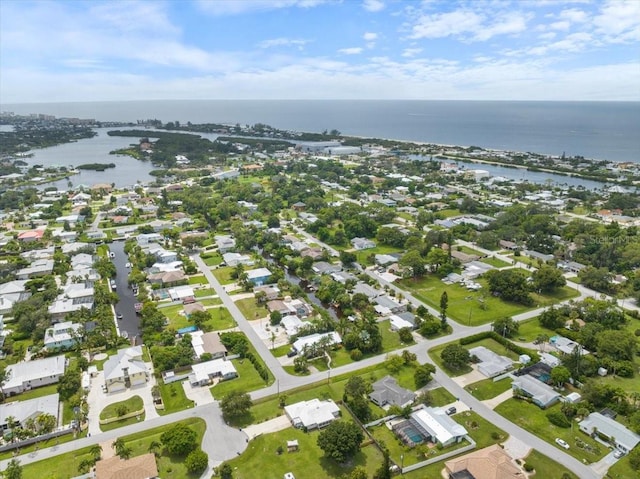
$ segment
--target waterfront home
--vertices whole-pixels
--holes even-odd
[[[120,350],[116,354],[109,357],[105,362],[103,368],[107,392],[114,392],[121,391],[129,387],[144,384],[148,381],[150,374],[150,370],[144,362],[142,358],[143,355],[141,345]]]
[[[272,274],[270,270],[266,268],[258,268],[252,270],[246,271],[247,279],[250,282],[254,285],[259,286],[263,285],[267,283]]]
[[[224,358],[227,354],[227,349],[222,342],[218,332],[213,332],[205,333],[199,330],[190,333],[192,346],[197,357],[200,358],[203,354],[207,353],[211,355],[212,359]]]

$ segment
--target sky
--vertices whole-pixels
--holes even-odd
[[[112,101],[167,99],[358,99],[640,101],[640,0],[603,0],[591,1],[531,0],[413,1],[391,0],[305,0],[55,1],[1,0],[0,5],[0,104],[37,102]]]

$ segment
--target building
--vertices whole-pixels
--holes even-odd
[[[272,274],[269,269],[265,268],[259,268],[247,271],[246,273],[248,282],[249,280],[253,285],[257,286],[261,286],[267,283]]]
[[[527,374],[515,378],[512,383],[512,389],[520,391],[526,396],[531,398],[533,403],[544,409],[556,403],[561,397],[561,395],[548,385],[532,376]]]
[[[13,364],[6,367],[7,379],[4,383],[3,390],[5,394],[10,396],[42,386],[57,383],[64,373],[67,365],[66,357],[62,356],[56,356]]]
[[[414,329],[414,324],[408,321],[397,315],[392,315],[389,317],[390,325],[390,329],[393,331],[398,331],[403,328],[408,328],[412,330]]]
[[[77,342],[82,329],[82,325],[68,321],[66,322],[56,323],[51,327],[46,329],[44,337],[44,348],[48,350],[52,350],[60,348],[69,348],[74,346]]]
[[[203,354],[207,353],[211,354],[212,359],[222,358],[227,355],[227,349],[222,342],[218,333],[214,332],[205,333],[202,331],[195,331],[191,333],[191,343],[197,357],[200,358]]]
[[[555,335],[549,339],[549,343],[558,351],[564,354],[573,354],[577,348],[582,356],[590,353],[585,349],[578,343],[565,337],[559,335]]]
[[[0,431],[4,431],[8,429],[8,425],[7,418],[12,417],[17,426],[24,426],[26,421],[30,419],[36,419],[39,415],[44,414],[52,415],[57,421],[59,412],[59,396],[58,393],[21,401],[16,401],[0,404]]]
[[[95,479],[154,479],[158,478],[158,472],[155,455],[152,453],[148,453],[125,460],[117,456],[97,461],[95,465]]]
[[[468,350],[472,357],[478,358],[479,362],[477,363],[478,371],[490,379],[509,370],[513,367],[513,361],[507,357],[499,355],[488,349],[483,346],[479,346]]]
[[[321,333],[317,333],[307,336],[299,338],[293,343],[293,348],[299,353],[305,352],[305,351],[314,349],[312,348],[319,344],[323,341],[323,338],[327,338],[328,344],[332,346],[332,345],[341,344],[341,338],[338,332],[332,331],[333,332]]]
[[[255,263],[250,256],[238,253],[232,252],[227,252],[222,254],[223,259],[224,263],[228,266],[234,267],[240,264],[251,266]]]
[[[376,246],[375,242],[366,238],[360,238],[356,237],[351,240],[351,243],[353,247],[357,250],[364,250],[369,249],[377,247]]]
[[[318,429],[325,427],[340,416],[340,410],[333,400],[320,401],[319,399],[313,399],[308,401],[302,401],[285,407],[285,412],[294,427],[307,430]]]
[[[228,361],[224,358],[213,359],[213,360],[195,364],[192,367],[192,372],[189,376],[189,381],[192,386],[203,386],[210,385],[215,378],[221,378],[221,380],[226,380],[238,377],[238,374],[232,362]]]
[[[415,393],[399,386],[395,378],[386,375],[385,377],[372,384],[373,391],[369,395],[369,399],[377,405],[381,407],[388,405],[394,405],[402,407],[412,404],[416,397]]]
[[[215,241],[218,247],[220,254],[231,251],[236,248],[236,243],[234,238],[230,236],[226,235],[215,235]]]
[[[412,413],[410,417],[409,422],[429,441],[445,447],[449,445],[461,442],[468,433],[466,429],[447,415],[445,411],[439,408],[426,407]]]
[[[141,345],[120,350],[114,355],[108,358],[103,367],[107,392],[113,392],[120,391],[133,386],[144,384],[148,381],[150,373],[149,369],[142,359],[142,350]]]
[[[52,274],[54,265],[54,260],[50,259],[43,259],[41,260],[37,260],[33,262],[27,267],[20,269],[16,271],[16,279],[20,280],[24,280],[47,275]]]
[[[640,441],[640,435],[636,434],[615,420],[597,412],[589,414],[589,416],[579,423],[579,427],[582,432],[591,435],[597,434],[598,436],[607,438],[618,449],[625,453],[631,451]]]
[[[528,476],[518,467],[514,463],[512,458],[499,445],[495,444],[494,445],[475,451],[458,458],[445,462],[446,473],[449,479],[523,479]]]

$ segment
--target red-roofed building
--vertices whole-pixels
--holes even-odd
[[[31,242],[40,240],[43,236],[45,231],[44,229],[38,229],[34,230],[25,231],[19,234],[17,239],[24,242]]]

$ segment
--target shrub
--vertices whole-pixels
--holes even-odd
[[[621,377],[629,378],[634,376],[635,368],[634,364],[630,361],[619,361],[616,365],[616,374]]]
[[[205,452],[200,449],[196,449],[189,453],[185,460],[185,465],[189,473],[195,474],[204,472],[208,465],[208,456]]]
[[[350,356],[353,361],[358,361],[362,359],[363,355],[362,351],[361,350],[356,348],[357,349],[353,349],[350,353]]]
[[[547,420],[553,424],[559,427],[563,428],[567,428],[571,427],[571,422],[562,412],[558,411],[550,411],[546,413]]]
[[[524,470],[527,472],[532,472],[534,470],[534,466],[528,463],[525,463],[523,466]]]

